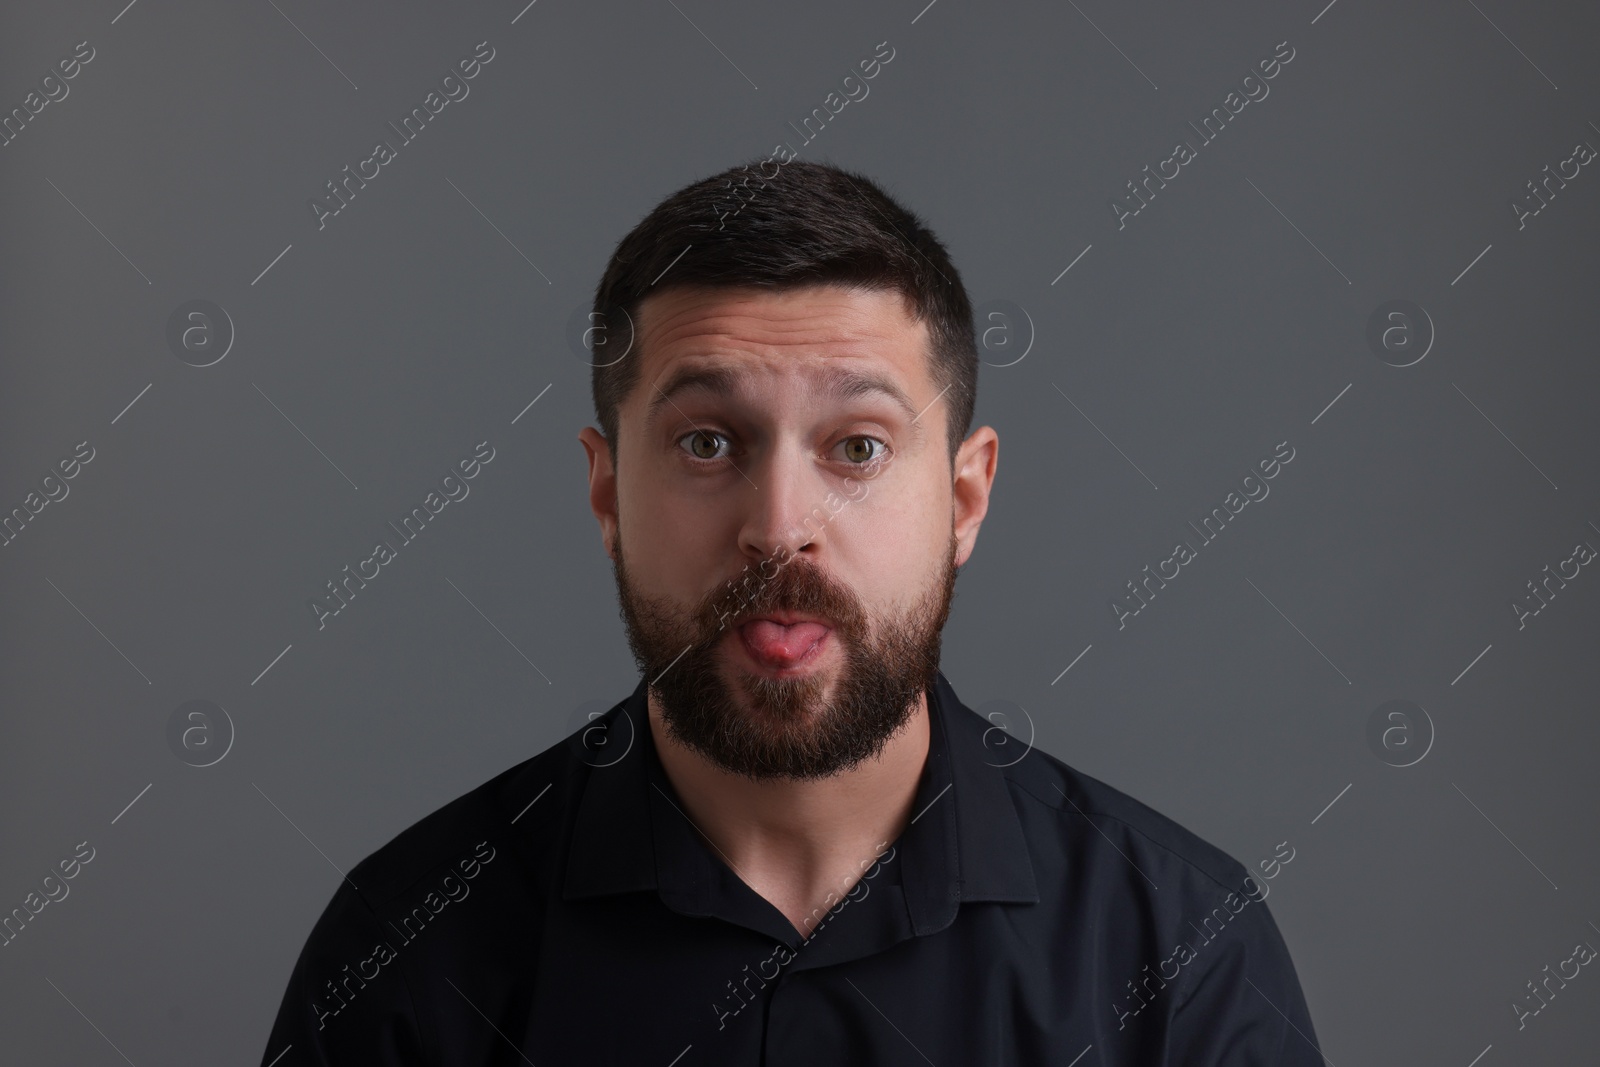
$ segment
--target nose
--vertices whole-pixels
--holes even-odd
[[[742,554],[755,561],[801,554],[816,555],[822,551],[826,512],[824,504],[828,491],[823,479],[814,471],[808,456],[799,444],[780,442],[774,444],[749,473],[756,487],[749,492],[749,504],[739,532],[739,548]]]

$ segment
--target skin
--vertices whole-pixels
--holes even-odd
[[[998,435],[986,425],[970,433],[951,462],[946,443],[948,409],[929,370],[927,327],[912,318],[899,294],[826,285],[794,290],[675,288],[651,295],[638,308],[640,378],[620,407],[616,463],[602,434],[587,426],[578,435],[587,455],[590,504],[610,557],[620,530],[639,591],[668,599],[687,610],[710,590],[787,546],[850,587],[873,619],[905,611],[933,582],[954,531],[957,567],[970,558],[987,508],[997,465]],[[753,780],[727,773],[667,735],[653,693],[649,701],[650,728],[665,771],[695,826],[735,872],[805,935],[814,909],[830,907],[905,828],[928,751],[929,720],[926,695],[880,756],[822,781]],[[846,479],[859,474],[863,435],[884,443],[890,456],[862,494],[816,532],[799,521],[832,492],[846,498]],[[672,373],[687,366],[732,368],[738,377],[732,394],[681,390],[646,423],[647,405]],[[878,393],[847,399],[826,399],[817,388],[824,375],[844,369],[882,376],[905,392],[911,411]],[[720,648],[726,679],[762,671],[730,629]],[[836,678],[843,658],[838,641],[825,640],[820,654],[800,668]],[[696,461],[697,430],[718,435],[716,462]]]

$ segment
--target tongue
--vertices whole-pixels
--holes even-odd
[[[828,631],[828,627],[811,621],[785,625],[768,620],[755,620],[742,627],[742,634],[751,651],[759,658],[777,666],[791,665],[801,659]]]

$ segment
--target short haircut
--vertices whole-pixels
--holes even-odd
[[[684,187],[662,201],[619,242],[595,291],[592,322],[606,329],[637,320],[642,299],[669,288],[765,287],[777,292],[827,284],[899,292],[912,319],[927,323],[931,379],[945,392],[950,462],[970,428],[975,403],[978,363],[970,302],[960,277],[941,242],[924,222],[865,176],[822,163],[768,159],[739,165]],[[639,380],[641,353],[635,350],[613,361],[595,358],[591,387],[598,420],[615,462],[617,455],[619,406]]]

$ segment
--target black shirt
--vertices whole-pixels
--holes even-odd
[[[1315,1034],[1288,951],[1263,900],[1266,889],[1236,860],[1121,792],[1007,736],[961,703],[941,673],[929,696],[930,746],[909,825],[897,840],[862,862],[860,879],[800,933],[778,909],[745,884],[690,824],[657,756],[647,718],[645,685],[585,728],[425,817],[354,867],[315,925],[292,972],[262,1064],[414,1065],[745,1064],[1003,1065],[1321,1067]]]

